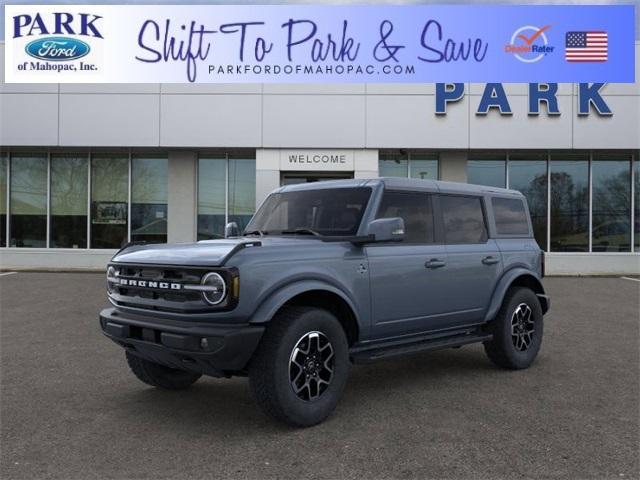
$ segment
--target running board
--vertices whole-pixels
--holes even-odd
[[[363,350],[352,351],[350,355],[353,363],[369,363],[380,360],[417,353],[442,349],[460,347],[468,344],[484,342],[492,339],[492,335],[480,332],[473,332],[442,337],[426,339],[401,345],[381,345],[369,349]]]

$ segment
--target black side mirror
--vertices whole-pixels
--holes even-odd
[[[371,221],[368,226],[367,234],[373,237],[373,241],[376,242],[403,241],[405,232],[404,220],[399,217],[394,217],[392,218],[382,218]]]
[[[239,235],[239,228],[236,222],[230,222],[226,224],[224,234],[225,238],[234,237],[238,237]]]

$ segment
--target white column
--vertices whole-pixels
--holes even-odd
[[[356,150],[354,157],[354,178],[375,178],[379,176],[378,150],[372,149],[365,150]]]
[[[197,196],[197,153],[190,151],[169,151],[168,156],[168,243],[183,242],[191,242],[196,240]]]
[[[280,172],[279,159],[280,153],[278,149],[256,149],[256,209],[262,203],[269,193],[280,186]]]
[[[467,183],[467,155],[466,151],[451,151],[449,152],[442,152],[439,157],[440,180]]]

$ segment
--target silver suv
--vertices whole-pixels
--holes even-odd
[[[269,195],[242,234],[234,224],[227,225],[226,238],[189,244],[159,245],[129,245],[116,254],[107,268],[107,291],[112,307],[100,312],[102,332],[126,350],[127,361],[134,374],[148,385],[170,389],[187,388],[203,375],[222,377],[247,374],[255,399],[267,414],[294,426],[309,426],[323,421],[334,409],[344,389],[350,364],[481,342],[490,360],[501,368],[522,369],[532,364],[541,346],[544,316],[550,305],[543,288],[544,257],[534,238],[525,198],[517,191],[444,182],[391,178],[347,180],[286,186]]]

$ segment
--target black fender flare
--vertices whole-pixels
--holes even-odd
[[[501,306],[507,291],[514,283],[521,284],[532,289],[540,301],[543,313],[548,311],[550,304],[549,298],[546,294],[539,277],[527,269],[520,267],[516,267],[505,272],[497,284],[491,299],[484,321],[489,322],[496,316]]]
[[[290,300],[295,297],[306,292],[313,291],[325,291],[339,296],[350,308],[358,325],[363,329],[358,311],[353,302],[341,289],[330,283],[317,279],[305,279],[286,284],[277,289],[268,296],[256,310],[251,317],[250,323],[257,324],[261,324],[270,321],[280,308]]]

